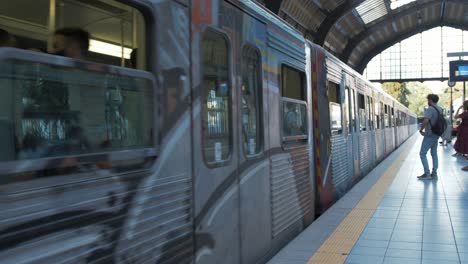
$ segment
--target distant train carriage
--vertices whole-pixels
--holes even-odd
[[[14,5],[1,2],[0,28],[9,32],[10,42],[0,49],[0,175],[0,258],[2,263],[264,263],[345,193],[416,130],[416,117],[407,109],[322,48],[304,39],[301,34],[264,8],[249,0],[35,0],[16,0]],[[52,34],[57,28],[82,28],[90,33],[89,51],[85,59],[75,59],[36,51],[54,48]]]

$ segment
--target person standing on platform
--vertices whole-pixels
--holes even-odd
[[[424,118],[423,122],[419,131],[424,137],[421,147],[420,152],[420,156],[422,164],[424,169],[424,173],[418,177],[418,179],[425,180],[430,180],[437,176],[438,162],[437,150],[438,144],[439,135],[435,134],[432,130],[432,126],[435,126],[438,121],[440,112],[442,114],[443,109],[437,105],[439,98],[436,94],[429,94],[427,97],[428,106],[424,112]],[[429,149],[431,149],[431,154],[433,163],[432,174],[430,171],[428,161],[426,156]]]

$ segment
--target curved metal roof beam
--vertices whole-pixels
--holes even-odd
[[[336,23],[346,14],[351,11],[366,0],[350,0],[346,1],[331,12],[327,14],[325,19],[320,25],[320,26],[315,34],[313,34],[317,36],[314,40],[315,43],[323,47],[323,45],[327,36],[329,32]]]
[[[398,19],[413,13],[417,14],[416,13],[423,9],[431,6],[435,4],[441,3],[441,0],[434,0],[423,3],[415,6],[418,8],[409,8],[404,10],[400,12],[394,13],[393,16],[389,16],[383,20],[374,25],[350,39],[341,53],[339,57],[343,62],[347,63],[355,47],[369,36],[375,32],[380,30],[382,26],[386,25],[396,19]],[[466,3],[466,0],[446,0],[442,2],[462,3]],[[443,23],[442,17],[438,23]]]
[[[432,29],[436,27],[441,27],[445,26],[463,30],[468,30],[468,24],[464,25],[457,24],[453,23],[443,22],[437,21],[437,22],[417,27],[412,30],[398,35],[393,38],[385,43],[385,45],[379,45],[378,48],[369,51],[366,56],[362,58],[355,68],[356,71],[362,74],[368,63],[376,56],[388,48],[402,41],[419,33]]]

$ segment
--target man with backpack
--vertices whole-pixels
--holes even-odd
[[[437,105],[439,98],[436,94],[430,94],[427,96],[428,106],[424,112],[424,118],[423,122],[419,131],[424,137],[421,147],[420,152],[420,156],[422,164],[424,168],[424,174],[418,176],[418,179],[425,180],[430,180],[437,177],[438,161],[437,150],[439,137],[443,134],[447,126],[446,122],[443,116],[443,109]],[[428,161],[426,156],[429,149],[431,149],[431,154],[433,162],[433,166],[432,173],[430,171]]]

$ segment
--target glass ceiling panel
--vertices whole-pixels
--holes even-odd
[[[373,21],[383,16],[387,15],[387,10],[385,5],[384,0],[368,0],[359,5],[356,9],[356,11],[359,15],[365,24],[371,23]]]
[[[468,31],[464,31],[448,27],[436,27],[413,36],[398,43],[382,52],[371,60],[367,66],[366,73],[366,77],[371,80],[377,81],[382,80],[390,80],[399,81],[421,79],[438,79],[447,78],[449,74],[449,61],[454,58],[447,58],[447,52],[455,52],[468,51]]]
[[[392,10],[395,9],[399,8],[400,7],[415,1],[417,0],[391,0],[390,6]]]

